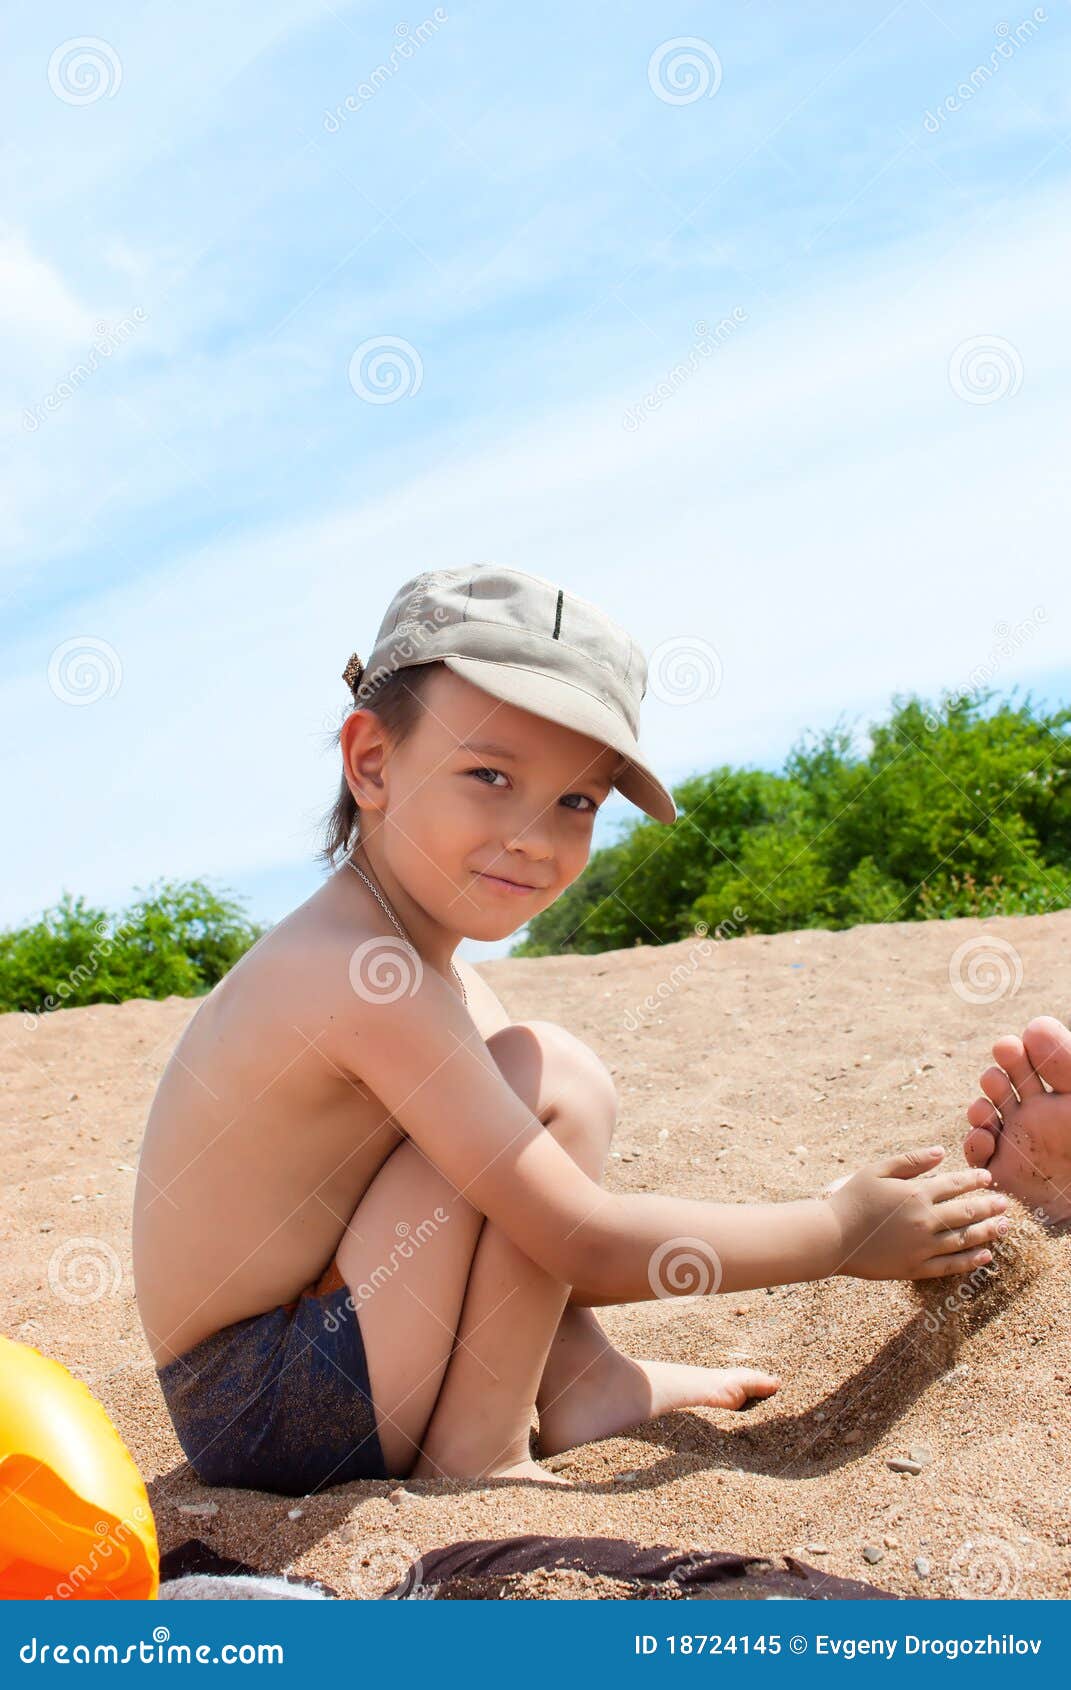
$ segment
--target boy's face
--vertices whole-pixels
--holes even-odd
[[[448,929],[490,939],[512,932],[551,904],[581,873],[589,858],[594,814],[607,796],[621,757],[606,745],[492,697],[447,669],[433,674],[422,696],[424,708],[415,730],[401,746],[390,749],[384,764],[385,803],[383,817],[392,866],[421,905]],[[527,890],[514,890],[493,876],[524,884]]]

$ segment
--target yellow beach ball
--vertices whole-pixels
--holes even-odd
[[[68,1369],[31,1346],[0,1336],[0,1599],[155,1599],[159,1585],[159,1554],[155,1524],[144,1483],[131,1456],[100,1402]]]

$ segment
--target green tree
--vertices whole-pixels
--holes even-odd
[[[0,1010],[43,1014],[54,1008],[173,995],[196,996],[207,992],[268,929],[248,922],[238,901],[217,895],[201,880],[182,884],[165,881],[114,917],[65,891],[59,902],[28,927],[0,931]]]

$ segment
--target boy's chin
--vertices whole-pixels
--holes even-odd
[[[464,937],[479,941],[487,942],[496,941],[513,934],[522,929],[531,916],[509,911],[490,911],[468,914],[465,919]]]
[[[464,936],[471,939],[486,941],[496,940],[518,932],[525,924],[527,918],[513,916],[489,914],[481,919],[469,919]]]

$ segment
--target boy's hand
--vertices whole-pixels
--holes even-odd
[[[1008,1198],[985,1189],[993,1180],[987,1169],[968,1169],[920,1179],[914,1177],[933,1169],[945,1153],[941,1147],[903,1152],[869,1165],[835,1186],[827,1198],[840,1227],[841,1261],[834,1273],[871,1279],[921,1279],[958,1273],[990,1261],[992,1252],[983,1247],[1008,1227],[999,1220]]]

